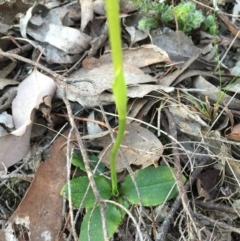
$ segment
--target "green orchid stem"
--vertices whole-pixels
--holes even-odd
[[[125,119],[121,120],[119,117],[119,129],[117,137],[115,142],[111,151],[110,159],[111,169],[112,190],[112,194],[113,192],[114,196],[118,196],[119,192],[118,193],[117,182],[117,177],[115,161],[117,152],[124,136],[124,131],[123,132],[119,130],[124,130],[125,130],[126,122],[126,120]]]
[[[119,117],[119,125],[118,134],[115,142],[111,151],[110,160],[111,177],[112,185],[112,191],[113,195],[118,196],[119,192],[118,193],[117,180],[116,165],[115,161],[117,153],[123,138],[126,124],[127,104],[127,89],[124,77],[123,70],[122,50],[121,37],[121,33],[119,13],[119,0],[106,0],[107,20],[108,20],[109,34],[110,41],[112,53],[112,58],[114,70],[114,81],[112,86],[115,102]]]

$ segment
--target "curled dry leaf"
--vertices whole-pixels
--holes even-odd
[[[131,124],[126,126],[126,133],[124,137],[123,141],[121,145],[121,148],[127,161],[129,165],[133,164],[134,165],[141,166],[144,168],[150,165],[158,165],[158,161],[162,154],[164,149],[162,144],[156,136],[150,131],[140,126]],[[102,158],[102,161],[109,169],[110,165],[110,156],[111,148],[108,147],[112,142],[109,134],[97,140],[97,144],[104,147],[103,151],[100,153],[99,157]],[[126,169],[126,165],[119,152],[118,153],[116,159],[116,171],[121,172]]]
[[[29,144],[31,132],[32,124],[32,120],[34,116],[36,107],[37,109],[41,103],[44,102],[47,96],[53,96],[56,90],[56,86],[53,80],[49,77],[35,70],[18,86],[18,93],[13,101],[12,106],[12,112],[14,124],[16,129],[10,133],[4,136],[0,137],[0,170],[2,170],[6,167],[7,168],[21,160],[24,156],[25,157],[29,150]]]

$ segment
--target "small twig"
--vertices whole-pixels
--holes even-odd
[[[178,148],[176,143],[172,141],[173,152],[174,156],[174,165],[177,173],[176,176],[176,180],[179,191],[179,194],[182,200],[182,204],[184,209],[186,213],[189,217],[191,221],[191,225],[192,225],[195,231],[198,236],[198,239],[201,240],[201,237],[198,231],[195,223],[193,219],[192,212],[191,208],[189,206],[189,202],[186,192],[182,178],[182,173],[180,159],[177,149]],[[169,131],[170,135],[174,137],[174,139],[177,139],[177,130],[176,126],[172,113],[166,108],[165,107],[164,111],[168,119],[169,127]]]
[[[70,182],[71,174],[71,163],[72,149],[70,145],[72,133],[73,131],[73,127],[72,127],[69,132],[67,142],[67,150],[66,154],[67,162],[67,178],[68,194],[67,192],[69,203],[69,211],[72,230],[72,234],[73,234],[74,241],[78,241],[78,236],[76,232],[74,218],[73,212],[72,199],[71,186]]]
[[[230,225],[224,223],[217,220],[212,219],[203,215],[199,213],[193,213],[193,216],[198,219],[201,220],[202,220],[206,221],[210,223],[214,226],[217,224],[218,227],[221,228],[228,230],[226,231],[234,232],[240,234],[240,229],[238,228],[233,227]]]
[[[56,82],[59,81],[71,83],[72,82],[77,79],[75,79],[67,78],[61,75],[60,75],[46,67],[41,64],[40,64],[36,62],[23,57],[16,54],[7,52],[3,52],[1,48],[0,51],[0,55],[11,59],[16,59],[23,62],[27,63],[33,66],[38,68],[43,71],[52,76]],[[77,82],[83,82],[87,80],[85,79],[78,78]],[[91,82],[92,84],[92,81],[88,81]]]
[[[6,53],[10,54],[16,54],[18,56],[17,54],[19,54],[30,50],[34,47],[29,43],[27,44],[20,47],[22,48],[16,48],[11,50]],[[4,61],[5,59],[3,55],[1,56],[0,57],[0,62]],[[0,56],[1,54],[1,49],[0,51]],[[8,58],[10,57],[6,56],[4,56]],[[12,58],[14,58],[13,56]]]
[[[203,210],[214,210],[227,213],[236,214],[237,216],[237,211],[232,208],[225,205],[220,204],[216,204],[207,202],[204,202],[199,200],[195,200],[194,203],[199,206],[203,208],[205,209]]]
[[[0,180],[8,179],[6,180],[8,180],[12,178],[16,178],[24,180],[30,182],[33,180],[34,176],[34,174],[22,175],[24,174],[9,173],[11,174],[4,175],[0,175]]]
[[[64,90],[62,90],[63,100],[66,106],[69,118],[70,123],[73,129],[76,136],[79,147],[80,148],[84,163],[85,167],[90,183],[92,189],[95,197],[98,203],[99,203],[101,216],[102,218],[102,224],[103,228],[104,240],[107,241],[109,240],[108,235],[108,231],[106,221],[105,209],[105,205],[104,205],[101,197],[98,190],[89,164],[90,162],[87,152],[84,146],[84,144],[81,138],[74,120],[71,107],[69,102],[66,97],[66,91]]]

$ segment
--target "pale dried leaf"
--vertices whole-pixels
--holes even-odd
[[[89,22],[92,22],[93,18],[93,0],[80,0],[81,10],[81,29],[83,32]]]
[[[163,152],[163,145],[155,135],[150,131],[140,126],[136,125],[130,125],[132,124],[126,126],[126,133],[124,137],[123,141],[121,145],[121,148],[127,161],[129,165],[133,164],[134,165],[141,166],[144,168],[150,165],[158,165],[159,158],[160,158]],[[100,153],[99,157],[102,158],[102,162],[110,169],[110,157],[111,147],[109,150],[108,146],[112,143],[110,135],[102,137],[104,138],[97,139],[97,144],[104,147],[104,150]],[[119,151],[116,158],[116,168],[117,172],[121,172],[127,168],[119,153]],[[105,148],[108,148],[107,152]]]
[[[32,122],[36,108],[38,108],[41,103],[44,102],[44,98],[48,96],[53,96],[56,89],[56,85],[52,79],[36,70],[34,70],[18,87],[18,91],[17,95],[13,101],[12,106],[12,112],[14,123],[16,130],[0,138],[0,170],[2,170],[6,167],[13,165],[25,157],[29,150],[29,143],[31,134]]]
[[[67,53],[51,45],[47,45],[45,48],[44,53],[45,58],[46,56],[46,61],[50,64],[57,64],[55,63],[62,64],[71,64],[76,62],[80,57],[80,55],[76,54],[77,55],[65,54]]]
[[[34,8],[30,9],[28,14],[21,20],[23,22],[20,25],[21,32],[23,36],[26,36],[26,32],[28,34],[36,40],[47,43],[65,52],[65,54],[79,54],[85,50],[89,47],[89,42],[91,41],[91,37],[90,37],[77,29],[69,27],[63,26],[62,22],[61,17],[58,12],[53,9],[49,11],[45,11],[45,8],[41,5],[37,4]],[[38,8],[42,9],[41,15],[32,16],[32,12],[38,12]],[[31,22],[31,24],[27,23]]]
[[[104,91],[108,90],[109,91],[111,90],[113,81],[114,79],[113,68],[111,64],[106,64],[88,71],[83,68],[73,74],[71,78],[82,81],[71,84],[67,84],[66,88],[68,90],[66,93],[68,99],[72,101],[76,101],[84,107],[93,107],[98,105],[98,99],[96,94],[100,94]],[[128,85],[135,85],[143,83],[147,83],[151,82],[156,83],[155,79],[149,75],[144,74],[143,71],[133,66],[124,65],[124,73],[127,86]],[[114,99],[113,100],[113,95],[108,93],[104,93],[104,95],[100,95],[100,98],[103,104],[113,103]],[[87,80],[91,80],[95,83],[96,91],[92,84],[83,80],[85,79]],[[57,96],[61,98],[61,93],[57,90]],[[59,85],[60,89],[63,89],[64,85],[63,83]]]
[[[102,128],[97,124],[89,121],[88,123],[87,121],[87,126],[88,134],[91,135],[97,134],[103,132]],[[95,120],[95,115],[93,110],[90,114],[89,113],[88,119]]]
[[[38,4],[35,2],[33,6],[30,8],[29,8],[24,17],[20,18],[20,30],[22,37],[27,38],[27,30],[28,24],[31,18],[34,14],[39,12],[40,11],[42,16],[45,16],[48,12],[49,10],[44,5]]]
[[[105,15],[106,11],[105,10],[105,4],[103,0],[97,0],[93,2],[93,5],[94,13],[101,15]]]
[[[194,88],[201,89],[205,91],[198,94],[203,99],[205,99],[205,96],[208,96],[210,103],[214,104],[220,101],[220,104],[224,105],[228,104],[229,109],[230,108],[239,110],[240,108],[240,102],[238,99],[234,98],[233,98],[229,104],[227,103],[230,101],[231,97],[216,87],[212,84],[207,81],[206,79],[201,76],[194,78],[193,84]],[[220,96],[224,96],[222,97],[220,99]]]
[[[87,49],[91,40],[91,37],[76,29],[69,27],[62,26],[53,24],[49,24],[45,23],[40,26],[40,27],[36,28],[28,27],[28,34],[32,36],[34,38],[39,41],[48,43],[55,47],[60,49],[65,52],[69,54],[78,54],[82,52]]]
[[[144,45],[138,48],[128,49],[123,51],[123,61],[125,65],[129,65],[134,66],[140,68],[154,64],[162,62],[170,62],[170,60],[166,52],[156,46],[152,45]],[[94,58],[85,58],[82,63],[84,68],[91,69],[98,67],[104,64],[110,64],[112,60],[111,59],[111,53],[103,55],[98,59]]]
[[[13,128],[14,126],[12,116],[10,115],[5,111],[1,113],[0,116],[0,123],[5,125],[5,126],[9,128]]]
[[[203,129],[206,130],[210,129],[209,128],[208,124],[203,121],[199,116],[199,115],[192,112],[185,106],[183,105],[177,105],[173,103],[169,106],[169,109],[172,114],[173,114],[176,125],[180,127],[181,131],[189,133],[192,133],[196,135],[199,135]]]
[[[129,34],[131,38],[131,42],[130,46],[131,46],[135,43],[142,40],[147,38],[149,35],[149,30],[147,30],[143,31],[136,28],[132,26],[124,28],[126,29],[126,30]]]

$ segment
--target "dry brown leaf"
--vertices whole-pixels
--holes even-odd
[[[128,163],[134,165],[141,166],[144,168],[150,165],[157,165],[160,158],[163,152],[163,145],[155,135],[150,131],[140,126],[131,124],[126,127],[126,134],[121,145],[121,148]],[[111,143],[112,143],[111,139],[109,135],[97,139],[97,144],[104,147],[104,150],[99,154],[99,158],[102,158],[102,161],[109,169],[110,165],[110,155],[111,149],[108,148]],[[126,169],[126,165],[122,159],[119,151],[116,158],[116,168],[117,172],[121,172]],[[108,149],[106,152],[106,147]]]
[[[150,45],[144,45],[138,48],[128,49],[123,51],[123,60],[125,65],[129,65],[134,66],[140,68],[154,64],[162,62],[170,62],[168,55],[165,51],[161,49],[156,46],[152,45],[148,44]],[[96,58],[85,58],[82,63],[84,68],[88,69],[92,69],[100,66],[104,64],[109,64],[112,62],[111,57],[111,53],[103,55],[98,59]]]
[[[25,157],[29,150],[29,144],[31,132],[32,124],[32,120],[34,116],[36,107],[37,109],[41,103],[44,102],[44,98],[48,96],[52,97],[54,95],[56,88],[54,81],[49,77],[43,74],[36,70],[34,70],[17,88],[18,93],[13,101],[12,106],[12,111],[13,119],[16,130],[12,131],[11,133],[4,136],[0,137],[0,170],[2,170],[6,167],[7,168],[16,163],[24,157]]]
[[[60,195],[60,191],[66,182],[66,149],[62,147],[66,141],[66,137],[60,136],[54,143],[50,150],[50,158],[44,162],[41,163],[37,171],[29,189],[17,209],[8,221],[3,230],[0,231],[0,241],[35,240],[41,241],[46,240],[52,241],[57,239],[60,230],[62,226],[61,220],[62,216],[63,201]],[[67,133],[63,134],[67,136]]]
[[[211,199],[216,198],[216,197],[219,192],[219,185],[220,187],[222,175],[220,171],[215,169],[210,169],[212,170],[208,170],[205,172],[200,174],[197,179],[197,187],[198,193],[200,197],[204,197],[207,199]]]

